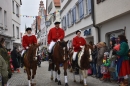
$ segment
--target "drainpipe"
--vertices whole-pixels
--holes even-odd
[[[94,1],[96,0],[91,0],[91,5],[92,13],[91,11],[92,15],[91,18],[92,16],[93,26],[97,29],[98,33],[98,42],[102,41],[100,39],[100,29],[95,23],[95,17],[94,13],[95,15],[94,6]]]

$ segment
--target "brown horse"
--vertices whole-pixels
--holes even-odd
[[[35,78],[37,67],[37,59],[36,61],[37,56],[36,58],[37,49],[39,46],[39,44],[33,44],[35,45],[31,45],[29,49],[27,51],[24,57],[24,65],[25,65],[28,78],[28,82],[29,86],[37,85],[36,84]],[[32,70],[32,75],[31,72],[31,68]],[[30,82],[30,80],[31,80],[31,81]]]
[[[86,80],[88,73],[87,75],[87,71],[90,67],[90,62],[92,59],[92,54],[91,56],[92,49],[93,49],[91,45],[87,45],[87,43],[81,50],[78,54],[77,57],[78,55],[78,61],[79,71],[80,79],[80,83],[84,82],[84,86],[87,86]],[[74,82],[76,82],[75,78],[75,74],[73,71],[74,78]],[[83,81],[81,78],[81,73],[83,76]]]
[[[53,62],[51,65],[51,78],[53,81],[53,71],[52,64],[53,64],[54,67],[55,65],[55,82],[59,81],[58,82],[58,85],[61,85],[60,76],[60,64],[63,64],[64,70],[65,82],[65,86],[68,86],[67,72],[68,62],[67,64],[68,56],[68,51],[67,46],[68,40],[67,42],[63,41],[59,42],[57,42],[54,47],[52,55],[52,62]],[[58,72],[58,77],[57,75]]]

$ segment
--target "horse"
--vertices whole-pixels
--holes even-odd
[[[83,83],[85,85],[83,86],[87,86],[87,81],[86,83],[87,75],[88,77],[87,71],[90,67],[90,61],[92,61],[92,57],[91,53],[93,48],[91,47],[93,46],[87,44],[84,46],[83,47],[79,53],[77,55],[78,59],[77,57],[77,61],[79,69],[80,83]],[[76,82],[75,76],[75,72],[73,70],[74,82]],[[83,81],[81,75],[81,73],[83,76]]]
[[[35,86],[36,84],[35,78],[37,67],[37,58],[36,60],[37,56],[36,58],[37,49],[39,46],[39,44],[34,44],[30,46],[30,47],[26,52],[24,56],[24,66],[25,66],[28,78],[28,82],[29,86],[33,86],[34,85]],[[31,68],[32,70],[32,75],[31,72]]]
[[[70,69],[70,72],[73,72],[72,65],[71,67],[72,62],[71,64],[72,60],[73,52],[73,48],[69,48],[68,53],[69,59],[69,63],[67,64],[69,64],[68,68]]]
[[[63,64],[64,72],[65,82],[65,86],[68,86],[67,71],[68,65],[68,61],[67,63],[68,59],[68,50],[67,46],[68,40],[67,42],[63,41],[59,41],[61,42],[57,42],[54,47],[53,50],[53,52],[51,56],[53,57],[51,57],[52,59],[52,63],[49,65],[51,65],[50,70],[51,68],[51,80],[53,80],[53,68],[55,71],[55,82],[58,82],[58,85],[61,85],[60,74],[60,64]],[[57,75],[58,72],[58,77]]]

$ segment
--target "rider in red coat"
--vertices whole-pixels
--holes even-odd
[[[83,37],[79,36],[81,35],[81,31],[79,30],[77,30],[76,33],[77,36],[73,38],[73,44],[72,42],[74,50],[73,57],[73,69],[75,66],[75,62],[77,54],[86,43],[86,41]]]
[[[54,25],[55,23],[55,27],[51,28],[48,35],[48,39],[49,49],[49,60],[51,60],[50,55],[53,47],[57,41],[62,41],[64,38],[65,34],[63,29],[59,27],[60,22],[55,22]]]
[[[31,34],[32,30],[31,28],[27,28],[26,30],[27,34],[23,36],[22,43],[22,47],[23,45],[24,49],[28,49],[31,44],[37,44],[37,41],[36,36]]]

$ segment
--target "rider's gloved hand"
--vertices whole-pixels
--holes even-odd
[[[85,46],[80,46],[80,48],[83,48]]]
[[[26,50],[30,49],[28,48],[30,47],[26,47]]]
[[[58,39],[58,43],[60,40],[61,39]]]

